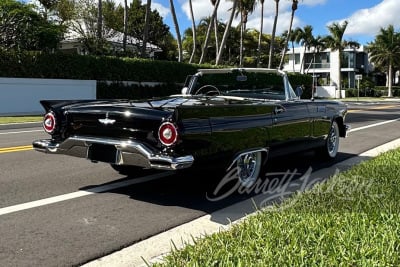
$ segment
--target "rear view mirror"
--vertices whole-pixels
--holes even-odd
[[[242,74],[237,76],[236,77],[236,81],[243,82],[247,81],[247,76]]]

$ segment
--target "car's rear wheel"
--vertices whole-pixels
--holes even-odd
[[[259,150],[258,152],[250,152],[242,155],[238,158],[236,162],[236,166],[237,174],[240,185],[246,188],[252,187],[256,182],[259,177],[261,171],[262,159],[262,154]]]
[[[331,125],[330,130],[328,134],[327,139],[323,148],[320,149],[321,154],[326,158],[331,159],[335,158],[338,152],[339,148],[339,129],[338,125],[336,121],[333,121]]]

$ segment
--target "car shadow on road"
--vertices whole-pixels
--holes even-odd
[[[127,195],[132,199],[156,205],[180,207],[197,211],[203,214],[211,214],[211,220],[228,225],[230,220],[235,220],[244,216],[249,213],[249,207],[244,209],[239,207],[229,211],[229,219],[224,215],[213,215],[214,212],[247,200],[254,210],[273,203],[278,203],[298,190],[310,187],[316,180],[311,175],[319,170],[327,170],[323,175],[327,177],[317,177],[319,182],[325,180],[331,175],[335,174],[338,170],[337,164],[356,155],[339,152],[335,160],[328,161],[316,156],[312,151],[268,160],[260,178],[254,187],[246,189],[238,187],[237,182],[226,182],[221,186],[224,177],[223,173],[210,170],[188,170],[177,172],[165,177],[146,181],[108,191],[110,193]],[[115,181],[112,183],[142,179],[142,174],[137,177],[127,177]],[[95,185],[82,188],[80,190],[90,190],[94,187],[104,186],[108,184]],[[160,172],[148,171],[149,175]]]

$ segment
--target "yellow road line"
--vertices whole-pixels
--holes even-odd
[[[32,145],[28,145],[24,146],[10,147],[3,148],[0,148],[0,154],[2,153],[6,153],[22,151],[26,151],[31,150],[33,149]]]

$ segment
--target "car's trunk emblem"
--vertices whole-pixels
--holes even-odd
[[[116,120],[114,119],[109,119],[109,115],[107,111],[106,116],[106,118],[104,119],[98,119],[99,122],[105,125],[110,125],[114,124]]]

